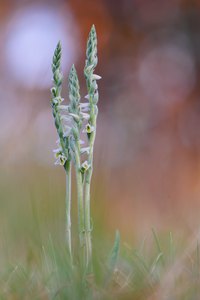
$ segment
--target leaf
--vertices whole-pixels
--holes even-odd
[[[175,252],[174,242],[172,232],[170,232],[169,235],[169,262],[172,264],[174,262]]]
[[[118,230],[117,230],[115,235],[115,239],[114,244],[109,257],[108,261],[108,265],[110,276],[113,273],[117,264],[120,248],[120,234]]]
[[[159,253],[163,253],[163,250],[162,252],[161,247],[159,239],[156,232],[154,228],[152,228],[152,231],[153,235],[156,245],[158,252]],[[164,265],[164,253],[161,257],[162,264]]]
[[[161,251],[157,256],[152,264],[151,269],[151,274],[153,274],[156,269],[157,266],[162,258],[163,254]]]

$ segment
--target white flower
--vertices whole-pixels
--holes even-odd
[[[82,112],[88,112],[90,109],[90,103],[81,103],[80,106]]]
[[[59,105],[59,109],[62,110],[66,110],[68,112],[69,105]]]
[[[87,113],[81,112],[81,115],[83,119],[88,120],[90,117],[91,116]]]
[[[58,97],[54,97],[52,100],[52,104],[55,105],[60,105],[64,100],[64,98],[61,98],[59,95]]]
[[[69,113],[69,116],[73,117],[74,120],[78,122],[80,119],[79,115],[71,113]]]
[[[88,161],[84,161],[81,166],[81,170],[80,168],[81,173],[83,173],[83,174],[90,168],[90,164],[89,166]]]
[[[92,77],[93,80],[100,80],[102,77],[96,74],[93,74]]]
[[[65,124],[64,129],[63,137],[68,137],[70,135],[71,131],[71,127],[66,125]]]
[[[64,166],[65,162],[66,164],[67,159],[65,155],[63,153],[61,148],[59,148],[52,151],[56,154],[55,155],[56,160],[55,165],[60,165]]]
[[[89,154],[90,148],[91,147],[84,147],[80,149],[81,154],[87,153],[88,154]]]
[[[80,103],[80,107],[83,108],[87,107],[91,104],[87,103]]]
[[[88,133],[89,133],[89,134],[95,131],[95,127],[91,125],[88,123],[87,123],[84,130],[82,131]]]
[[[72,119],[72,117],[68,115],[62,115],[61,118],[62,121],[65,121],[69,123]]]

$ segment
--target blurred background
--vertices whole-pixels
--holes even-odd
[[[95,153],[95,167],[92,191],[92,208],[94,232],[102,233],[106,228],[107,235],[113,235],[116,227],[122,232],[123,240],[131,241],[145,235],[153,226],[159,230],[178,230],[180,235],[189,234],[198,227],[200,211],[200,9],[200,1],[196,0],[117,0],[62,0],[52,1],[1,0],[0,5],[0,164],[0,247],[4,248],[7,255],[15,249],[15,254],[18,250],[26,252],[33,245],[41,245],[49,234],[58,240],[63,238],[65,213],[64,208],[65,179],[63,169],[54,165],[53,149],[57,138],[50,107],[51,69],[52,56],[57,42],[61,40],[63,47],[62,69],[65,77],[63,95],[67,102],[67,76],[72,63],[76,65],[80,79],[82,96],[86,94],[83,72],[86,41],[91,25],[95,24],[98,36],[99,64],[96,72],[103,77],[99,84],[100,93],[98,127]],[[74,216],[76,216],[76,204],[74,203]]]

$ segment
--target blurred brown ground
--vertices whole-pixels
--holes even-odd
[[[99,226],[109,225],[111,230],[117,227],[128,236],[132,236],[135,231],[144,232],[151,226],[167,229],[176,226],[188,233],[199,226],[200,204],[200,91],[199,87],[200,73],[200,1],[172,0],[166,1],[108,0],[32,1],[1,1],[0,10],[0,104],[0,163],[1,191],[0,196],[3,218],[12,227],[12,220],[16,216],[14,207],[18,207],[21,218],[25,218],[26,209],[20,209],[34,184],[37,188],[37,196],[45,188],[49,190],[48,179],[58,191],[58,181],[64,184],[62,170],[55,170],[52,151],[55,146],[56,134],[53,123],[49,102],[51,82],[50,64],[56,41],[61,39],[63,43],[63,70],[66,79],[71,64],[75,61],[79,74],[82,87],[84,83],[82,71],[84,64],[85,43],[90,26],[94,23],[97,29],[99,45],[99,63],[96,74],[101,74],[98,128],[93,186],[93,212]],[[49,210],[49,198],[44,196],[45,209]],[[49,223],[52,217],[50,213],[44,226]],[[59,218],[59,214],[54,210],[53,218]],[[63,94],[67,100],[67,90],[65,86]],[[83,96],[86,88],[82,88]]]

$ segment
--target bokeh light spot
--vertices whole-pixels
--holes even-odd
[[[64,19],[60,11],[48,6],[32,5],[15,13],[10,22],[8,28],[8,33],[6,43],[6,59],[9,75],[16,83],[29,88],[35,87],[44,88],[50,84],[51,78],[50,66],[53,52],[58,40],[62,41],[64,51],[63,60],[63,67],[68,68],[72,61],[75,61],[77,54],[77,31],[70,10],[66,10]]]

